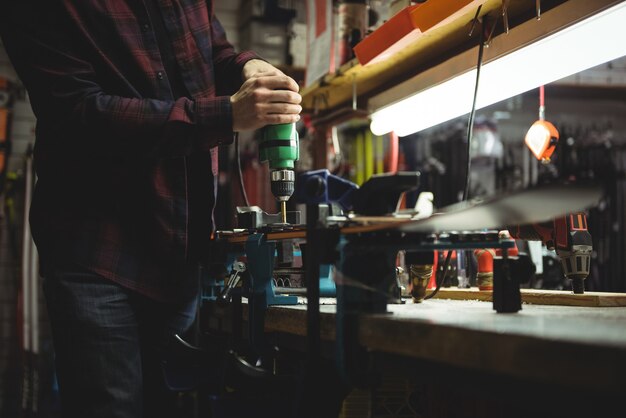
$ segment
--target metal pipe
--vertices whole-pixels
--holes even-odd
[[[22,293],[22,305],[23,315],[22,319],[23,325],[23,348],[26,352],[31,350],[31,325],[34,318],[31,318],[32,306],[31,291],[32,281],[30,276],[31,266],[31,259],[32,241],[29,223],[29,210],[31,205],[32,189],[32,154],[30,148],[26,155],[25,166],[24,212],[22,236],[22,250],[21,271]]]
[[[278,268],[274,269],[274,274],[277,275],[284,275],[297,274],[301,274],[299,275],[305,274],[305,269],[300,267],[301,268],[295,267],[280,267],[282,268]]]
[[[306,296],[307,289],[306,288],[296,287],[293,288],[289,287],[275,287],[274,289],[274,293],[277,294],[288,294],[302,296]]]

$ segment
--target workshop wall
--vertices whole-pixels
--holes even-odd
[[[501,142],[500,155],[480,155],[472,160],[470,196],[487,196],[533,186],[556,178],[565,179],[571,176],[593,178],[607,185],[607,194],[601,205],[588,211],[588,220],[593,241],[592,270],[586,282],[588,291],[626,292],[625,234],[626,218],[622,203],[626,194],[626,133],[624,85],[600,87],[596,85],[554,84],[546,86],[546,118],[556,126],[560,133],[560,139],[550,165],[543,164],[534,157],[524,143],[524,138],[531,124],[538,119],[538,91],[531,91],[477,111],[474,133],[474,145],[481,138],[480,126],[488,125],[495,138]],[[457,202],[464,186],[467,115],[402,139],[401,145],[405,170],[421,170],[423,188],[435,194],[435,204],[440,207]],[[555,280],[544,280],[543,287],[551,289],[569,288],[559,274]],[[626,60],[622,58],[611,64],[612,68],[621,69]]]
[[[4,77],[18,85],[17,95],[13,108],[11,136],[12,144],[12,155],[9,161],[9,170],[14,171],[21,169],[23,162],[23,158],[29,145],[34,143],[36,119],[32,111],[26,92],[21,88],[16,74],[1,43],[0,44],[0,77]]]
[[[16,304],[17,282],[16,273],[17,265],[14,260],[14,255],[9,238],[5,209],[4,199],[0,197],[0,413],[7,410],[9,399],[18,395],[17,388],[10,387],[12,382],[16,382],[18,377],[17,370],[8,366],[15,363],[17,353],[15,343],[17,338],[16,327]],[[8,59],[6,53],[0,43],[0,77],[4,77],[10,80],[16,80],[16,74]]]
[[[223,27],[227,35],[227,38],[232,45],[237,49],[239,49],[238,23],[238,12],[241,1],[239,0],[231,0],[229,1],[224,1],[216,2],[215,7],[215,13]]]
[[[15,203],[14,212],[16,216],[12,227],[16,232],[14,242],[11,238],[4,197],[0,197],[0,416],[15,416],[11,413],[17,408],[19,373],[18,343],[16,326],[17,298],[17,291],[19,280],[19,255],[15,251],[21,249],[21,232],[23,225],[23,184],[20,180],[23,169],[24,157],[29,145],[34,143],[34,136],[36,119],[33,113],[27,96],[19,81],[4,49],[0,42],[0,76],[9,80],[15,86],[14,93],[14,101],[11,112],[11,126],[9,137],[12,142],[12,151],[8,163],[8,171],[16,173],[18,178],[13,199]],[[42,299],[40,309],[43,331],[45,328],[46,314]]]
[[[0,75],[9,79],[13,80],[17,79],[16,73],[8,59],[8,57],[2,46],[1,47],[2,43],[0,41]]]

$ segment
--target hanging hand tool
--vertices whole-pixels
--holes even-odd
[[[525,143],[538,160],[545,164],[550,163],[550,158],[555,149],[559,139],[559,132],[553,124],[545,120],[545,90],[544,86],[540,86],[540,95],[539,118],[530,128],[525,137]]]
[[[584,281],[589,274],[590,266],[590,256],[592,249],[592,240],[587,228],[587,220],[585,214],[581,212],[555,219],[552,223],[539,224],[523,227],[517,227],[516,231],[511,231],[518,239],[540,240],[550,249],[555,249],[561,261],[565,276],[572,281],[572,286],[574,293],[584,293]],[[537,159],[546,164],[550,162],[550,158],[556,147],[559,137],[557,129],[549,122],[545,121],[545,87],[541,85],[540,93],[539,120],[533,124],[526,135],[525,142]],[[540,10],[538,1],[538,15]]]
[[[294,165],[299,158],[299,137],[295,124],[279,124],[265,126],[259,145],[259,158],[261,162],[267,161],[269,164],[271,183],[271,191],[281,206],[280,210],[282,223],[287,224],[287,212],[286,204],[293,193],[295,180]]]

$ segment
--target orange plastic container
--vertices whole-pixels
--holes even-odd
[[[354,51],[358,60],[361,65],[371,64],[382,61],[414,42],[427,31],[451,22],[458,18],[472,8],[483,4],[487,0],[447,0],[443,1],[430,1],[420,4],[407,7],[401,10],[355,46]]]

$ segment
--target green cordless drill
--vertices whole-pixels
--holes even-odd
[[[262,138],[259,143],[259,158],[261,162],[267,161],[269,164],[271,183],[271,190],[273,194],[280,203],[282,223],[287,223],[286,203],[294,192],[295,175],[294,170],[294,164],[299,158],[299,137],[296,128],[295,123],[287,124],[268,125],[263,130]]]

